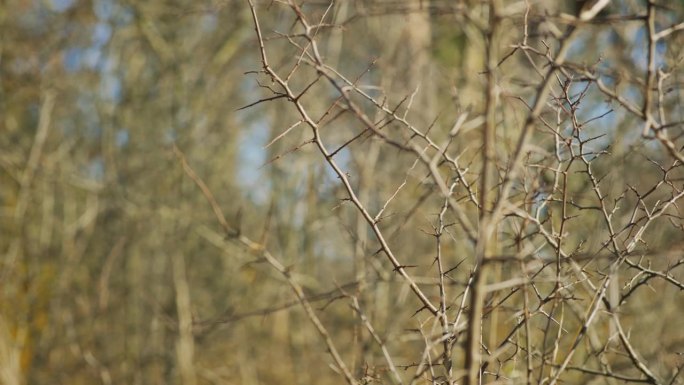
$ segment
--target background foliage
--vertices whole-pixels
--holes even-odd
[[[463,383],[470,355],[483,383],[682,383],[684,226],[679,201],[683,191],[682,115],[683,3],[636,0],[613,1],[591,20],[581,21],[581,1],[500,1],[495,9],[488,1],[408,0],[257,2],[254,17],[247,1],[7,0],[0,5],[0,380],[1,384],[103,384],[440,383]],[[259,23],[270,68],[302,97],[294,101],[264,67],[254,21]],[[481,355],[472,355],[467,336],[482,326]],[[432,314],[410,286],[411,281],[439,309]],[[484,269],[481,298],[471,303],[478,273]],[[353,377],[346,379],[330,348],[334,346]],[[313,132],[334,155],[326,158],[312,140]],[[320,124],[314,128],[303,121],[301,107]],[[363,217],[363,210],[378,216],[375,227]],[[399,267],[387,259],[389,249],[399,258]],[[546,79],[550,79],[549,93],[539,99]],[[484,311],[481,318],[472,310],[478,300]],[[529,136],[519,148],[521,134],[529,125]]]

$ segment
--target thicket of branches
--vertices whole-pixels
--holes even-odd
[[[55,1],[43,4],[12,1],[1,8],[0,245],[0,382],[4,384],[103,383],[255,384],[262,383],[435,384],[684,383],[683,291],[684,287],[684,153],[681,64],[684,59],[684,3],[648,0],[590,1],[256,1],[197,2],[177,0],[149,3],[95,0],[86,4]]]

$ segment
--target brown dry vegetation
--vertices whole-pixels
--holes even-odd
[[[526,0],[156,1],[102,0],[9,0],[0,5],[0,384],[373,384],[683,384],[684,251],[684,114],[682,92],[684,49],[684,2],[659,0],[565,1]]]

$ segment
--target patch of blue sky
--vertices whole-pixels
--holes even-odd
[[[617,84],[616,80],[617,80],[611,72],[615,69],[615,65],[614,61],[608,58],[604,58],[597,64],[598,74],[603,83],[607,86],[612,88]]]
[[[587,82],[579,82],[573,84],[570,88],[570,93],[573,98],[572,102],[576,102],[578,98],[582,98],[577,111],[577,117],[580,123],[584,123],[591,120],[590,125],[595,126],[603,126],[607,123],[610,124],[613,118],[613,114],[606,115],[599,119],[595,119],[602,115],[603,115],[611,109],[611,105],[605,102],[605,98],[595,86],[591,85],[587,88]],[[582,95],[583,91],[586,94]]]
[[[100,96],[105,100],[109,102],[115,103],[119,103],[121,100],[123,92],[122,84],[120,79],[117,75],[109,73],[105,73],[101,75],[99,88]]]
[[[665,41],[663,40],[659,40],[656,44],[656,66],[657,68],[665,66],[665,56],[667,53],[667,45]]]
[[[341,248],[339,243],[336,243],[332,238],[334,237],[316,237],[316,239],[312,246],[313,250],[312,253],[319,259],[335,260],[338,259],[349,258],[349,253],[352,251],[347,248]],[[334,274],[342,274],[341,270],[336,270]],[[322,235],[326,232],[321,232]]]
[[[50,0],[49,5],[53,11],[59,12],[61,13],[68,10],[69,9],[75,4],[75,0]]]
[[[95,0],[93,3],[93,10],[98,19],[103,20],[109,20],[114,14],[115,8],[115,4],[113,0]]]
[[[291,225],[298,227],[303,227],[306,223],[306,214],[309,209],[307,203],[303,198],[303,195],[296,194],[292,196],[297,200],[291,203],[295,205],[290,220]],[[300,186],[307,186],[304,184],[300,184]]]
[[[164,133],[164,137],[163,140],[164,144],[171,144],[175,143],[178,137],[178,135],[174,129],[170,128]]]
[[[586,55],[586,44],[587,40],[592,38],[595,36],[588,34],[581,34],[570,42],[570,46],[568,49],[567,57],[572,58],[578,56],[582,56]]]
[[[124,6],[119,6],[113,16],[111,22],[116,26],[123,26],[128,25],[133,22],[135,18],[135,14],[132,8]]]
[[[93,70],[97,69],[101,59],[102,59],[103,53],[101,49],[96,47],[89,47],[82,50],[82,56],[81,60],[83,65],[86,69]]]
[[[64,67],[67,72],[77,72],[81,69],[83,52],[82,48],[76,47],[72,47],[67,49],[66,49],[62,56],[63,62]]]
[[[651,139],[649,140],[645,140],[644,143],[644,147],[649,150],[652,154],[661,154],[667,153],[665,149],[660,141],[655,139]]]
[[[638,70],[645,71],[647,68],[648,59],[647,36],[646,30],[643,26],[638,28],[637,28],[633,34],[633,36],[629,37],[629,40],[635,42],[630,53],[630,57],[633,63]]]
[[[93,124],[88,124],[86,127],[86,133],[88,138],[97,139],[101,137],[103,132],[102,128],[99,124],[91,123]]]
[[[646,28],[642,26],[643,27],[638,28],[631,39],[635,43],[632,49],[630,57],[637,66],[638,69],[645,72],[647,70],[648,62],[648,37]],[[665,64],[664,55],[666,54],[667,48],[665,41],[661,40],[656,43],[655,52],[655,64],[657,68],[661,67]]]
[[[201,19],[200,23],[201,27],[204,32],[211,32],[215,31],[218,25],[218,19],[216,14],[212,13],[205,13]]]
[[[99,122],[98,115],[96,114],[97,110],[94,99],[93,95],[89,92],[85,92],[80,94],[79,94],[76,102],[76,106],[79,114],[91,120]]]
[[[545,192],[537,192],[532,198],[532,204],[530,208],[530,213],[534,215],[539,215],[540,220],[545,220],[548,216],[548,205],[544,203],[549,194]]]
[[[333,159],[337,165],[345,172],[351,172],[350,167],[351,159],[352,161],[351,152],[347,146],[336,153]],[[336,181],[340,181],[337,175],[331,167],[326,167],[326,175],[332,178]],[[327,150],[332,151],[337,150],[330,148]]]
[[[123,147],[127,145],[128,144],[130,135],[128,130],[126,129],[119,129],[115,134],[115,142],[117,147]]]
[[[89,161],[91,162],[87,164],[85,172],[87,177],[92,180],[97,181],[101,181],[104,179],[105,169],[105,164],[103,158],[99,156]]]
[[[615,117],[614,118],[615,124],[613,130],[616,137],[620,137],[623,148],[627,148],[634,144],[643,141],[641,136],[643,127],[643,121],[635,117],[630,113],[621,108],[616,108],[614,113]]]
[[[99,47],[103,46],[108,43],[112,35],[112,29],[108,22],[99,22],[94,25],[92,36],[92,42],[95,47]]]
[[[605,69],[611,67],[606,67],[605,63],[610,61],[603,53],[604,47],[610,47],[615,44],[619,42],[619,37],[613,29],[609,29],[601,32],[594,36],[595,41],[596,39],[598,50],[598,55],[595,59],[599,61],[596,64],[599,69]]]
[[[239,184],[245,187],[248,193],[248,197],[257,203],[266,203],[269,196],[270,186],[266,177],[264,174],[263,167],[266,161],[266,151],[263,147],[267,144],[269,137],[269,131],[267,122],[262,119],[250,124],[250,128],[245,133],[239,140],[238,145],[238,150],[236,154],[238,167],[236,177]]]
[[[643,88],[639,86],[635,85],[630,85],[621,90],[621,95],[627,99],[636,106],[640,106],[643,102],[643,96],[642,92]]]
[[[118,66],[118,62],[112,56],[106,55],[101,62],[100,71],[106,73],[113,73],[117,70]]]
[[[262,146],[265,144],[266,131],[261,124],[256,124],[238,139],[238,149],[236,153],[238,160],[238,164],[243,167],[237,170],[238,174],[237,176],[240,183],[246,185],[253,185],[258,178],[258,170],[266,163],[266,153]]]

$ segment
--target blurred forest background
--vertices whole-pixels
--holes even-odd
[[[490,17],[489,0],[357,0],[289,2],[255,1],[269,65],[304,96],[293,101],[263,69],[252,11],[247,0],[6,0],[0,7],[0,384],[226,384],[461,383],[467,363],[466,330],[482,328],[482,358],[477,358],[482,383],[625,383],[682,384],[684,359],[684,222],[678,201],[684,189],[682,79],[684,1],[616,0],[582,23],[581,1],[499,0],[498,17]],[[492,260],[481,317],[473,317],[469,296],[480,251]],[[483,252],[477,235],[497,196],[502,198],[492,240]],[[532,126],[520,156],[518,175],[509,174],[521,131]],[[553,78],[539,111],[528,120],[545,78]],[[315,130],[334,154],[327,159],[311,140]],[[372,217],[381,212],[374,226],[349,196],[349,188]],[[321,121],[314,130],[303,121],[299,106]],[[347,378],[330,352],[333,345],[353,378]],[[566,58],[550,65],[567,37]],[[489,148],[484,146],[483,127],[491,127]],[[327,81],[319,56],[339,86]],[[387,261],[390,248],[401,265]],[[426,301],[436,304],[436,312],[425,311]],[[350,182],[332,169],[331,158]],[[495,165],[483,167],[483,152]]]

